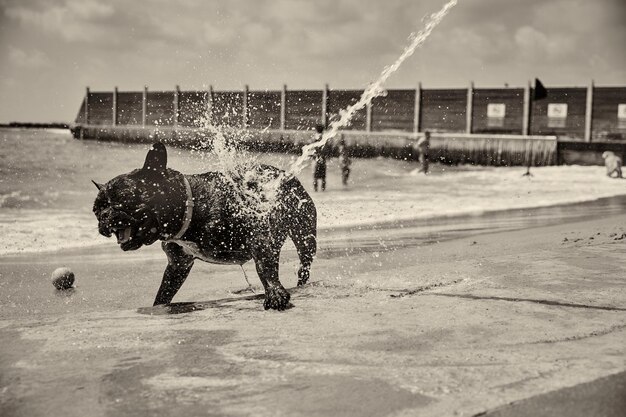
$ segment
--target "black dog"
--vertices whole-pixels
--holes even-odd
[[[115,234],[122,250],[129,251],[162,239],[162,247],[168,258],[168,264],[153,305],[169,304],[186,279],[196,259],[219,264],[243,264],[253,258],[260,279],[265,289],[265,308],[283,310],[289,306],[290,295],[279,281],[279,254],[288,235],[294,243],[301,263],[298,273],[298,286],[307,282],[312,261],[316,251],[316,210],[312,200],[296,177],[284,178],[279,185],[275,206],[264,216],[252,215],[243,190],[254,193],[258,191],[258,184],[251,180],[236,182],[221,173],[212,172],[196,175],[186,175],[166,167],[167,153],[164,144],[155,143],[148,153],[143,168],[121,175],[102,185],[95,183],[99,190],[93,209],[99,223],[99,233],[107,237]],[[274,179],[284,174],[282,170],[264,165],[255,168],[257,176]]]

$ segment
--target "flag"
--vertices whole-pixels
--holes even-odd
[[[533,100],[539,100],[543,99],[547,97],[547,90],[538,78],[535,78],[535,86],[534,91]]]

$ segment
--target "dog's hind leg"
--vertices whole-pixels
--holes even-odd
[[[194,262],[193,256],[186,254],[180,246],[171,242],[169,243],[163,242],[162,247],[168,258],[168,264],[164,273],[162,281],[153,305],[169,304],[188,276]]]
[[[317,215],[315,206],[311,198],[299,183],[293,185],[291,189],[292,195],[297,200],[297,205],[293,200],[289,201],[292,213],[287,224],[288,233],[293,242],[298,254],[300,262],[300,266],[298,270],[298,286],[302,286],[308,281],[312,262],[316,254],[317,246],[316,238],[317,224]]]
[[[303,237],[301,233],[295,233],[292,235],[292,239],[296,248],[300,261],[300,266],[298,270],[298,280],[297,285],[300,286],[305,285],[310,276],[310,271],[313,260],[316,253],[316,242],[315,229],[313,232]]]

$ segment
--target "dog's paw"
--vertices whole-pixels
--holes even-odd
[[[309,269],[310,268],[300,267],[298,271],[298,278],[297,285],[298,287],[302,286],[306,284],[310,276]]]
[[[267,289],[265,294],[264,309],[272,309],[281,311],[286,309],[291,306],[289,302],[290,298],[290,293],[281,286],[277,286],[275,287],[271,287]]]

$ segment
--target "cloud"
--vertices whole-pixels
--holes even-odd
[[[239,36],[239,26],[241,22],[236,25],[234,21],[227,25],[222,23],[208,22],[204,22],[202,26],[202,41],[211,46],[215,46],[236,45],[236,41]],[[246,31],[247,25],[243,24],[244,29]]]
[[[521,26],[515,33],[514,39],[518,47],[521,48],[522,52],[534,54],[537,51],[545,51],[548,40],[547,36],[542,32],[530,26]]]
[[[623,12],[626,8],[623,3],[620,5],[623,0],[597,0],[593,1],[581,0],[555,0],[548,2],[543,2],[532,7],[532,17],[533,21],[536,26],[552,32],[566,32],[577,35],[583,34],[590,35],[597,33],[599,24],[611,26],[622,26],[625,22],[618,17],[625,17]]]
[[[11,63],[16,66],[22,68],[33,69],[45,67],[49,66],[51,63],[47,55],[42,52],[38,50],[33,50],[27,53],[24,50],[13,47],[9,47],[8,58]]]
[[[1,81],[2,86],[8,89],[16,87],[18,85],[17,81],[13,78],[2,78]]]
[[[70,17],[77,17],[88,20],[92,20],[109,17],[113,14],[113,10],[112,6],[106,4],[102,4],[93,0],[65,0],[65,8]]]
[[[602,0],[591,2],[579,0],[555,0],[536,4],[530,8],[531,15],[527,22],[516,29],[514,37],[519,58],[526,60],[527,64],[548,66],[561,68],[566,65],[571,69],[591,76],[599,67],[599,62],[607,63],[608,67],[626,64],[626,55],[615,52],[623,49],[626,39],[626,27],[623,23],[625,4],[619,4],[619,0]]]
[[[516,30],[514,37],[517,48],[518,55],[525,60],[553,62],[567,58],[571,58],[571,56],[577,52],[575,36],[558,33],[553,33],[547,34],[531,26],[522,26]]]
[[[0,53],[6,58],[0,61],[0,79],[11,79],[25,90],[24,97],[38,97],[43,90],[64,89],[71,92],[64,99],[66,108],[72,108],[83,93],[83,85],[106,89],[118,84],[122,89],[140,89],[146,82],[152,88],[170,88],[177,83],[189,88],[211,83],[220,88],[237,88],[247,83],[253,88],[279,88],[284,82],[294,88],[316,88],[328,81],[332,87],[360,88],[375,77],[400,54],[409,34],[424,27],[423,18],[438,10],[447,0],[175,0],[0,0]],[[578,85],[593,77],[600,84],[626,84],[626,24],[626,4],[621,0],[459,0],[458,4],[436,29],[424,45],[390,80],[389,86],[407,88],[422,81],[427,88],[465,86],[471,78],[477,85],[510,83],[520,85],[536,75],[553,84]],[[59,106],[41,105],[33,100],[26,108],[41,108],[42,114],[53,111],[62,112]],[[29,68],[43,68],[47,71],[25,71]]]
[[[37,3],[26,6],[18,3],[5,8],[5,15],[9,18],[17,21],[27,28],[32,30],[41,29],[49,33],[59,36],[66,41],[71,42],[81,41],[86,42],[105,36],[107,29],[103,24],[114,12],[112,5],[101,4],[93,0],[65,0],[61,2]]]

